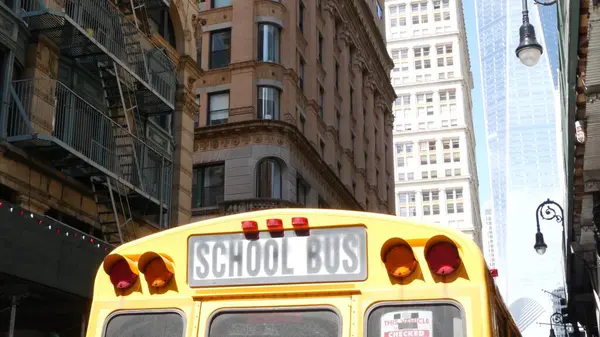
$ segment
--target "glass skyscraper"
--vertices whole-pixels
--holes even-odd
[[[559,122],[556,87],[557,49],[556,8],[541,8],[530,3],[530,22],[535,27],[538,40],[544,47],[544,52],[538,64],[533,67],[525,67],[515,55],[515,50],[519,43],[519,29],[522,23],[522,0],[475,0],[483,96],[491,187],[497,261],[496,265],[499,270],[498,285],[506,303],[513,308],[521,308],[520,303],[528,303],[544,309],[532,311],[515,309],[512,313],[525,336],[547,334],[547,327],[534,322],[546,323],[552,313],[552,304],[541,289],[555,289],[563,283],[561,260],[561,228],[559,224],[542,221],[541,225],[549,248],[545,255],[538,256],[533,249],[536,227],[535,211],[538,205],[548,198],[563,204],[561,174],[557,133]],[[535,311],[535,319],[524,315]]]

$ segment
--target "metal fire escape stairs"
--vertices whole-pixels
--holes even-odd
[[[136,143],[131,135],[135,135],[139,141],[143,141],[145,137],[145,123],[141,116],[136,96],[137,84],[134,77],[113,61],[97,63],[100,78],[104,92],[104,97],[110,118],[115,122],[112,132],[116,151],[113,155],[116,159],[115,165],[117,174],[129,181],[137,181],[141,187],[144,183],[144,179],[140,155],[140,149],[136,147]],[[123,229],[134,220],[128,196],[130,192],[128,187],[116,180],[107,176],[92,176],[91,181],[100,224],[106,241],[115,244],[124,244]],[[127,62],[130,67],[140,69],[146,75],[146,79],[150,78],[143,51],[140,41],[135,38],[143,28],[139,25],[145,26],[149,33],[148,18],[144,0],[130,0],[133,15],[136,26],[129,25],[125,22],[120,26],[125,40]],[[129,133],[122,132],[125,128]]]

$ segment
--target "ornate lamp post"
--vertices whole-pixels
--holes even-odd
[[[543,48],[537,41],[534,27],[529,22],[529,13],[527,3],[528,0],[522,0],[522,7],[523,23],[519,30],[520,40],[519,46],[516,49],[516,55],[524,65],[531,67],[537,64],[543,52]],[[557,0],[542,1],[538,0],[533,0],[537,5],[548,6],[556,4]]]
[[[554,325],[558,325],[559,324],[563,325],[565,333],[566,333],[566,328],[563,321],[563,316],[561,313],[557,312],[550,316],[550,332],[549,337],[556,337],[556,335],[554,329]]]
[[[539,255],[543,255],[546,251],[548,245],[545,243],[543,235],[540,229],[540,218],[544,220],[556,220],[556,222],[560,223],[564,232],[564,212],[562,207],[557,203],[549,199],[548,199],[537,207],[536,212],[536,220],[537,224],[536,241],[534,248]],[[558,213],[556,209],[560,210],[560,214]]]

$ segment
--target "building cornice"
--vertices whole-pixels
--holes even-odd
[[[343,203],[353,210],[364,210],[355,198],[351,191],[347,188],[308,140],[294,125],[286,122],[274,120],[251,120],[214,126],[199,128],[195,130],[195,140],[199,141],[212,140],[216,137],[220,136],[253,134],[259,132],[277,132],[284,135],[293,143],[306,158],[311,158],[310,162],[314,165],[317,171],[331,186],[338,194]]]

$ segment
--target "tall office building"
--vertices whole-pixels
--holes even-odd
[[[396,210],[398,216],[409,217],[458,229],[470,236],[482,247],[480,210],[478,200],[478,183],[474,151],[475,145],[472,120],[471,94],[472,84],[462,5],[461,0],[426,0],[420,1],[390,0],[385,3],[387,13],[386,24],[387,44],[388,50],[395,64],[391,77],[392,83],[398,97],[394,105],[395,120],[394,131]]]
[[[554,222],[541,221],[542,230],[549,247],[545,255],[540,256],[533,250],[536,228],[536,208],[548,198],[563,203],[561,170],[557,147],[557,114],[555,110],[556,94],[553,77],[552,54],[556,52],[551,42],[556,37],[545,35],[558,33],[555,29],[545,29],[556,17],[545,15],[540,19],[540,9],[530,1],[530,20],[536,29],[538,41],[548,47],[535,67],[525,67],[515,55],[515,50],[519,43],[519,29],[522,23],[522,0],[493,1],[475,0],[486,129],[496,242],[498,277],[497,282],[504,298],[510,305],[527,301],[536,301],[545,311],[536,311],[536,318],[521,326],[524,336],[547,334],[542,325],[534,324],[536,320],[540,322],[547,322],[552,311],[552,304],[539,288],[554,289],[562,284],[561,227]],[[512,312],[516,319],[520,320],[518,312]]]
[[[491,201],[486,201],[482,208],[482,214],[481,216],[483,224],[482,232],[483,234],[483,251],[487,264],[490,269],[496,268],[496,257],[494,237],[494,232],[493,217]]]

